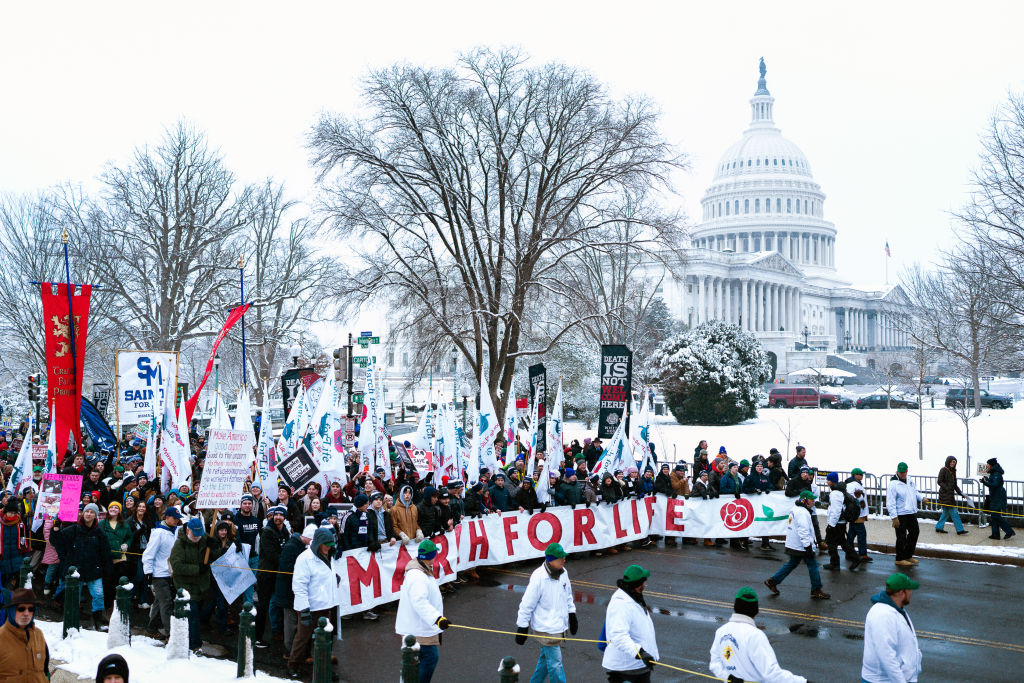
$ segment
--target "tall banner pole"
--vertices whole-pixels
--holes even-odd
[[[243,313],[241,317],[242,361],[242,386],[245,387],[247,383],[246,353],[245,334],[245,318]],[[240,275],[240,306],[245,306],[244,287],[244,259],[240,254],[238,264]]]
[[[68,302],[68,312],[70,347],[72,366],[72,390],[76,396],[78,392],[76,337],[76,327],[72,304],[72,284],[70,278],[69,255],[68,245],[69,241],[69,234],[65,227],[62,231],[62,238],[66,277],[66,290]],[[67,444],[58,444],[58,448],[66,448]]]
[[[120,398],[119,387],[119,374],[118,351],[115,350],[114,370],[115,388],[115,394],[114,398],[115,408],[115,419],[117,431],[116,435],[117,439],[115,448],[116,452],[116,459],[119,464],[121,461],[121,447],[122,437],[119,410]]]

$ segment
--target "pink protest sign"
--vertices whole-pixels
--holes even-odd
[[[76,522],[78,518],[82,486],[82,479],[80,475],[44,474],[41,483],[39,497],[37,503],[36,517],[53,519],[55,517],[61,521]]]

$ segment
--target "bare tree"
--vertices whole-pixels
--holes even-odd
[[[238,262],[239,236],[249,221],[253,189],[239,186],[217,152],[210,149],[204,135],[185,123],[178,123],[154,149],[136,148],[131,165],[109,165],[100,178],[104,189],[98,199],[90,199],[74,188],[65,186],[60,203],[62,219],[78,227],[84,237],[82,254],[113,297],[107,313],[125,341],[140,348],[178,351],[187,340],[215,334],[224,315],[224,303],[236,300],[229,294],[237,291],[237,281],[225,267]]]
[[[921,340],[922,334],[908,336],[913,341],[913,345],[909,350],[902,354],[902,359],[893,362],[893,365],[901,365],[901,379],[910,385],[917,396],[918,407],[917,412],[919,427],[919,459],[923,460],[924,392],[929,383],[925,380],[930,374],[938,356],[936,352]],[[967,465],[969,466],[969,447]]]
[[[345,287],[356,300],[390,302],[396,331],[418,339],[421,367],[429,367],[455,346],[478,377],[481,365],[487,365],[488,388],[501,416],[518,361],[543,354],[583,322],[600,318],[600,312],[581,318],[568,305],[575,293],[566,278],[567,268],[583,254],[607,244],[606,228],[627,218],[637,231],[645,230],[649,240],[671,241],[681,228],[675,215],[665,216],[653,208],[623,216],[623,199],[667,186],[669,173],[682,163],[656,131],[658,115],[645,99],[614,100],[594,77],[566,65],[527,66],[525,57],[516,51],[479,49],[462,56],[455,68],[433,69],[400,65],[370,73],[362,89],[368,115],[360,121],[325,115],[312,129],[309,144],[323,190],[323,210],[334,231],[357,250],[360,266]],[[545,331],[542,343],[524,344],[529,325]]]

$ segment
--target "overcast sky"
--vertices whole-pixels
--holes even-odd
[[[766,59],[768,87],[776,99],[775,118],[784,135],[803,149],[826,195],[825,216],[837,226],[839,275],[862,285],[882,284],[885,240],[892,246],[891,278],[906,264],[933,258],[936,247],[950,242],[949,210],[962,203],[987,119],[1011,90],[1024,90],[1024,61],[1019,50],[1024,3],[821,3],[773,2],[745,3],[545,2],[533,3],[259,3],[255,2],[5,3],[0,12],[0,42],[5,94],[0,123],[0,191],[32,192],[63,181],[90,182],[108,161],[124,161],[134,146],[158,141],[162,130],[184,116],[204,130],[242,180],[257,180],[269,175],[285,181],[293,196],[310,198],[314,190],[303,140],[320,111],[359,114],[358,80],[369,69],[397,61],[449,66],[458,52],[478,45],[520,45],[539,61],[558,60],[586,67],[617,94],[642,93],[663,107],[663,135],[692,158],[692,171],[677,180],[678,203],[694,218],[718,157],[747,127],[759,56]]]

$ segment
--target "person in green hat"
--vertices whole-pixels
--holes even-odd
[[[908,465],[904,462],[900,462],[887,487],[886,500],[886,508],[892,521],[896,536],[895,549],[895,565],[906,567],[918,564],[918,560],[913,557],[919,534],[919,527],[916,516],[922,496],[917,490],[912,480],[908,479]]]
[[[847,492],[854,496],[861,508],[861,513],[857,520],[849,525],[848,538],[851,544],[856,542],[858,555],[861,562],[865,563],[873,561],[867,553],[867,540],[866,523],[868,514],[866,494],[863,485],[864,473],[862,469],[856,467],[851,470],[851,476],[845,480]]]
[[[609,683],[649,683],[653,665],[659,658],[654,627],[649,608],[644,600],[643,593],[650,571],[636,564],[626,568],[621,579],[617,581],[618,588],[613,594],[607,606],[603,638],[606,642],[602,663],[607,674]]]
[[[727,681],[771,681],[775,683],[806,683],[806,679],[781,668],[765,633],[758,628],[754,620],[759,610],[758,596],[751,587],[743,587],[736,592],[734,603],[734,612],[728,622],[717,629],[710,653],[710,669],[715,676]]]
[[[817,546],[811,516],[816,497],[813,492],[805,490],[800,493],[798,500],[789,517],[785,545],[785,551],[789,558],[776,574],[766,580],[765,584],[775,595],[779,595],[778,585],[802,562],[807,565],[811,582],[811,599],[830,599],[830,594],[823,592],[819,569],[816,558]]]
[[[443,602],[441,593],[434,575],[433,566],[438,557],[439,550],[432,540],[426,539],[418,545],[416,560],[407,564],[400,594],[394,631],[401,636],[413,635],[420,647],[419,678],[420,683],[430,683],[439,660],[440,633],[449,628],[451,623],[443,614]]]
[[[289,677],[295,678],[301,675],[300,668],[306,660],[319,619],[325,616],[330,623],[332,609],[338,605],[334,567],[333,567],[337,541],[333,529],[319,528],[314,531],[308,547],[300,553],[296,559],[291,579],[294,598],[291,607],[299,616],[287,665]]]
[[[567,554],[559,543],[552,543],[545,550],[545,562],[532,573],[518,610],[516,643],[521,645],[526,642],[531,626],[537,635],[541,646],[541,651],[534,673],[530,679],[531,683],[543,683],[546,679],[553,683],[565,683],[566,679],[560,646],[567,630],[573,635],[577,633],[578,623],[571,585],[565,567]]]
[[[911,593],[920,587],[919,583],[910,579],[904,573],[892,573],[886,580],[885,589],[871,598],[872,605],[865,620],[864,648],[861,674],[862,680],[871,683],[880,683],[892,681],[916,682],[921,671],[922,654],[919,648],[913,623],[905,608],[911,602]]]

